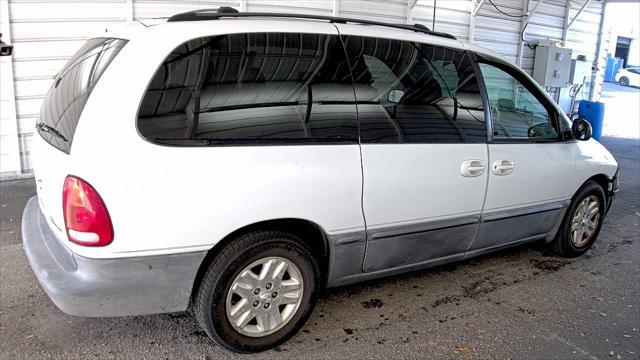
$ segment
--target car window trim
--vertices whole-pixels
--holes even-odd
[[[473,70],[476,76],[480,90],[480,94],[482,103],[484,110],[486,135],[486,143],[493,143],[493,124],[490,103],[483,75],[479,66],[478,57],[476,53],[467,50],[466,52],[469,57],[471,61]]]

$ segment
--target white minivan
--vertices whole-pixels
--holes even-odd
[[[498,55],[420,26],[385,24],[370,21],[317,16],[219,12],[202,10],[177,15],[151,27],[136,22],[107,29],[101,37],[89,39],[58,75],[46,97],[37,123],[35,175],[38,195],[29,201],[23,215],[23,243],[30,265],[46,293],[63,312],[79,316],[121,316],[192,310],[205,332],[222,347],[243,353],[273,348],[295,334],[309,316],[322,289],[456,261],[532,241],[547,241],[560,256],[574,257],[583,254],[594,243],[617,188],[617,162],[591,135],[590,123],[580,118],[572,123],[546,93],[527,74]]]

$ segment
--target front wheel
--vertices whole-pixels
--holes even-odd
[[[582,187],[574,197],[570,205],[560,228],[552,245],[555,252],[559,255],[565,257],[576,257],[582,255],[592,246],[598,235],[602,225],[606,206],[605,202],[606,200],[604,191],[600,185],[593,181],[589,181]]]
[[[623,86],[629,86],[629,80],[628,78],[623,76],[619,80],[619,84]]]
[[[194,312],[199,323],[208,335],[221,346],[237,352],[255,352],[272,348],[282,343],[295,334],[304,323],[310,314],[316,301],[319,283],[319,267],[311,252],[300,240],[291,234],[274,231],[261,231],[243,235],[222,249],[209,266],[194,300]]]

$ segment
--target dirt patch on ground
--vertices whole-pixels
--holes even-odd
[[[384,304],[384,302],[382,300],[375,298],[367,301],[365,301],[361,303],[364,308],[366,309],[375,308],[379,308],[383,306]]]
[[[457,296],[446,296],[446,297],[438,299],[432,303],[431,307],[434,308],[435,308],[441,305],[451,303],[456,302],[460,300]]]
[[[470,285],[464,288],[463,295],[466,298],[475,298],[482,294],[486,294],[490,293],[494,291],[498,288],[498,284],[492,281],[488,277],[483,279],[475,282]]]
[[[569,264],[570,262],[565,260],[551,259],[544,260],[532,259],[531,264],[536,268],[541,270],[545,270],[556,271]]]

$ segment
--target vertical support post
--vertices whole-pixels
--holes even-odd
[[[517,59],[516,63],[518,66],[522,66],[522,62],[524,49],[523,50],[524,45],[524,41],[521,40],[524,36],[523,32],[527,25],[530,16],[527,16],[530,0],[523,0],[522,10],[521,14],[523,15],[521,22],[520,32],[519,34],[517,54]]]
[[[523,3],[523,11],[522,13],[523,17],[521,21],[521,30],[520,28],[521,39],[519,41],[518,55],[517,60],[517,65],[522,66],[523,55],[524,51],[524,42],[522,38],[524,38],[524,32],[527,26],[531,19],[535,14],[538,8],[545,0],[537,0],[536,4],[530,12],[528,11],[531,0],[525,0],[526,4]]]
[[[432,28],[431,30],[435,31],[436,18],[437,0],[432,0],[434,1],[433,6],[433,13]]]
[[[566,43],[568,39],[568,33],[569,29],[568,25],[569,21],[570,13],[572,9],[571,4],[571,0],[567,0],[566,4],[564,21],[563,26],[563,37],[562,42],[563,46],[566,46]]]
[[[247,10],[247,0],[240,0],[240,10],[238,11],[242,12],[246,12]]]
[[[134,7],[133,0],[127,0],[125,1],[125,5],[126,17],[127,21],[133,21],[134,19]]]
[[[339,0],[332,0],[332,16],[337,17],[339,13]]]
[[[605,15],[607,6],[607,2],[605,1],[602,6],[602,9],[599,28],[597,44],[596,57],[593,64],[593,69],[590,86],[589,95],[589,101],[597,101],[600,99],[602,88],[602,83],[598,84],[599,78],[603,80],[604,76],[600,77],[601,67],[601,62],[603,55],[603,43],[602,38],[604,34],[605,28]]]
[[[474,44],[475,36],[475,19],[477,12],[475,2],[475,0],[469,3],[471,7],[470,11],[468,40],[470,44]],[[482,4],[481,2],[480,7]],[[479,11],[479,6],[478,9]]]

